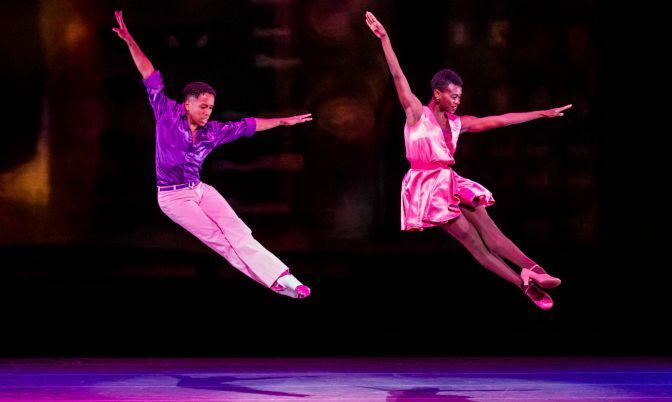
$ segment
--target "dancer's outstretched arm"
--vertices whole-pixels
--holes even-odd
[[[472,116],[461,116],[462,125],[461,132],[479,132],[510,125],[523,123],[540,118],[549,118],[560,117],[564,115],[564,111],[573,106],[569,104],[562,107],[536,111],[520,113],[509,113],[501,115],[484,117],[480,118]]]
[[[154,68],[152,64],[139,47],[133,38],[125,25],[123,18],[122,11],[115,11],[115,17],[119,26],[111,29],[118,34],[120,38],[126,42],[132,57],[139,71],[144,79],[148,78],[154,71]]]
[[[244,136],[248,137],[252,136],[255,132],[263,131],[277,127],[281,125],[288,126],[307,122],[312,120],[311,114],[300,115],[280,118],[256,118],[252,117],[243,119],[239,122],[228,122],[210,121],[209,123],[217,132],[216,141],[214,145],[217,146],[233,141]]]
[[[274,128],[280,126],[289,126],[301,123],[304,123],[312,120],[312,116],[310,113],[301,115],[279,118],[255,118],[256,126],[256,131],[262,131]]]
[[[422,114],[422,104],[412,91],[395,55],[389,38],[384,27],[376,18],[372,13],[367,11],[365,15],[367,25],[381,41],[386,60],[395,84],[399,99],[405,111],[407,118],[407,124],[412,125],[416,123],[420,118]]]

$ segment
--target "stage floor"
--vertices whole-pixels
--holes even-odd
[[[328,358],[290,359],[278,358],[234,359],[0,359],[0,400],[65,401],[356,401],[555,401],[672,401],[672,358],[478,358]]]

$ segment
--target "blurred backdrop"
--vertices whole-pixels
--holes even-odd
[[[254,0],[136,1],[28,0],[2,6],[5,109],[0,156],[0,298],[4,325],[0,353],[12,355],[67,354],[419,354],[601,353],[605,354],[670,353],[661,313],[670,305],[662,288],[669,218],[662,193],[668,141],[649,131],[658,125],[644,116],[658,110],[650,84],[661,70],[656,41],[664,23],[650,7],[617,10],[630,21],[622,26],[612,7],[599,0],[535,1]],[[498,203],[488,210],[502,230],[542,265],[565,280],[554,295],[557,306],[550,312],[537,311],[517,290],[478,266],[458,244],[438,229],[415,234],[399,232],[399,187],[405,169],[402,114],[379,43],[364,24],[363,11],[372,10],[386,27],[412,89],[424,103],[429,100],[432,74],[445,66],[459,71],[465,81],[461,113],[480,116],[574,104],[564,117],[462,136],[455,170],[492,190]],[[299,302],[282,299],[246,279],[160,212],[154,187],[154,121],[140,77],[124,43],[112,31],[114,9],[122,9],[129,30],[166,81],[167,93],[177,99],[187,81],[205,80],[219,90],[214,115],[219,121],[313,112],[313,123],[259,133],[215,150],[206,161],[201,178],[219,189],[264,245],[288,262],[314,291],[312,298]]]

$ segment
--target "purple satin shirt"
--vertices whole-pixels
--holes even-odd
[[[199,173],[206,156],[216,147],[222,144],[233,141],[243,136],[249,137],[253,135],[256,130],[256,122],[254,118],[245,118],[238,122],[228,122],[210,121],[204,126],[197,129],[195,143],[192,143],[192,136],[189,126],[184,105],[168,98],[164,92],[164,84],[160,73],[157,69],[152,75],[143,80],[156,119],[156,148],[155,157],[157,186],[175,185],[200,181]]]

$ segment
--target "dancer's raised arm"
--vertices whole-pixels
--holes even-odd
[[[388,66],[392,75],[399,99],[405,111],[407,118],[407,124],[412,125],[416,123],[420,118],[422,114],[422,104],[412,91],[395,55],[388,35],[385,29],[372,13],[367,11],[365,15],[366,23],[375,35],[380,39]]]
[[[549,118],[560,117],[564,115],[564,111],[573,106],[569,104],[562,107],[536,111],[520,113],[509,113],[501,115],[484,117],[480,118],[472,116],[461,116],[462,125],[461,132],[479,132],[510,125],[523,123],[540,118]]]
[[[154,71],[154,68],[152,64],[139,47],[133,38],[125,25],[123,18],[122,11],[115,11],[115,17],[119,26],[111,29],[117,33],[120,38],[126,42],[132,57],[139,71],[144,79],[148,78]]]

